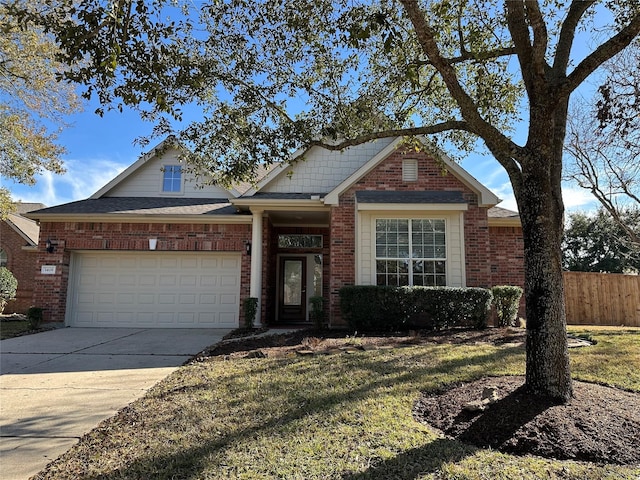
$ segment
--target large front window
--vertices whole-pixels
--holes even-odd
[[[376,219],[376,285],[405,286],[446,286],[446,250],[445,219]]]

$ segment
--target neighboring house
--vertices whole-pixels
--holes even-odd
[[[489,287],[498,284],[523,284],[523,255],[522,234],[518,214],[494,206],[501,200],[445,155],[437,161],[429,154],[405,148],[401,138],[380,140],[334,153],[316,146],[286,165],[277,165],[251,188],[228,190],[212,185],[199,188],[180,167],[178,150],[165,145],[144,156],[89,199],[32,212],[29,216],[40,221],[41,233],[36,280],[36,304],[44,307],[47,320],[74,326],[201,327],[236,327],[242,322],[242,301],[250,296],[260,298],[260,322],[270,325],[308,323],[310,297],[323,295],[329,324],[340,327],[339,289],[346,284],[433,285]],[[52,240],[52,253],[45,251],[45,239]]]
[[[39,203],[15,203],[16,211],[8,215],[6,219],[0,222],[0,266],[5,266],[11,271],[18,281],[18,286],[15,300],[8,303],[4,309],[4,313],[25,313],[33,303],[34,275],[36,265],[38,249],[39,226],[35,221],[25,217],[24,214],[34,210],[42,209],[46,205]]]

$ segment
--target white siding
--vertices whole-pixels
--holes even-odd
[[[105,196],[114,197],[156,197],[167,196],[191,198],[230,198],[231,196],[227,190],[213,185],[208,185],[203,188],[199,188],[193,177],[185,177],[184,190],[181,194],[174,193],[168,194],[162,193],[162,185],[163,173],[162,168],[166,165],[176,165],[180,163],[177,161],[178,151],[174,149],[169,149],[160,157],[156,156],[152,157],[144,164],[108,192]]]
[[[357,234],[358,244],[356,255],[356,284],[361,285],[375,285],[375,220],[383,218],[410,218],[414,219],[423,218],[445,219],[446,223],[447,271],[447,286],[458,287],[466,286],[466,279],[464,255],[464,231],[463,214],[459,212],[443,211],[414,211],[410,212],[402,211],[359,211],[358,216],[358,230]]]
[[[396,139],[395,138],[381,139],[361,145],[348,148],[343,151],[330,151],[316,147],[312,148],[307,154],[304,159],[287,168],[261,190],[262,192],[281,193],[325,193],[332,190],[392,142]]]

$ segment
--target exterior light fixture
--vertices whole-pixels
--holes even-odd
[[[245,244],[245,250],[247,255],[251,256],[251,252],[252,246],[251,242],[247,241]]]
[[[48,253],[52,254],[55,250],[55,246],[57,246],[57,244],[53,243],[50,239],[47,239],[46,243],[45,241],[45,249],[47,252]]]

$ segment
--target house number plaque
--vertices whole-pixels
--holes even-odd
[[[54,275],[56,272],[56,266],[54,265],[42,265],[41,268],[41,274],[46,275]]]

